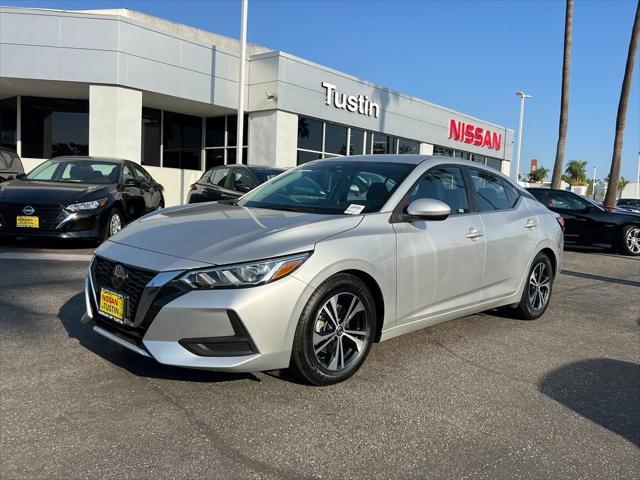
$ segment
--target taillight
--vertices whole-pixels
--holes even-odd
[[[561,216],[557,216],[556,219],[562,230],[564,233],[565,227],[565,221],[563,217]]]
[[[197,189],[197,186],[195,184],[191,184],[190,187],[190,191],[193,191]]]

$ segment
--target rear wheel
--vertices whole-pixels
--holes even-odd
[[[328,385],[344,381],[357,371],[368,356],[376,329],[376,313],[374,300],[366,285],[358,278],[349,274],[338,274],[325,281],[312,295],[304,309],[297,327],[292,350],[291,369],[297,376],[307,383],[314,385]]]
[[[516,308],[516,310],[521,318],[528,320],[537,319],[543,315],[549,303],[551,295],[553,280],[553,269],[549,258],[545,253],[540,253],[534,258],[520,302]]]
[[[621,253],[625,255],[636,256],[640,255],[640,225],[631,225],[622,229],[620,240],[620,249]]]

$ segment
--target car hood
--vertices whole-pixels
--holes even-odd
[[[82,184],[62,182],[45,182],[29,180],[11,180],[0,185],[0,202],[15,203],[26,203],[34,205],[59,204],[65,205],[82,201],[87,201],[108,195],[112,185],[100,185]]]
[[[326,215],[242,207],[215,203],[203,203],[161,210],[134,222],[109,240],[113,242],[153,252],[215,265],[238,263],[312,250],[318,241],[356,227],[362,219],[362,215]]]

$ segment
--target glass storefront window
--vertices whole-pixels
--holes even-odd
[[[160,166],[161,134],[161,111],[156,109],[142,107],[142,117],[141,162],[143,165]]]
[[[433,149],[433,155],[436,156],[447,156],[452,157],[453,155],[453,149],[448,148],[436,145],[435,145]]]
[[[9,148],[15,151],[17,146],[17,97],[12,97],[6,99],[0,100],[0,146]]]
[[[310,161],[315,160],[322,158],[322,154],[321,153],[298,150],[297,153],[297,165],[300,165]]]
[[[342,155],[346,155],[347,145],[347,128],[343,126],[329,123],[325,123],[325,142],[324,151],[327,152]]]
[[[51,158],[66,155],[88,155],[89,139],[89,102],[85,100],[78,100],[35,97],[22,97],[22,156],[29,158]]]
[[[202,121],[200,117],[193,116],[170,112],[164,112],[163,165],[165,167],[200,170],[201,166],[200,160]]]
[[[205,149],[205,169],[209,169],[217,166],[225,164],[225,148],[215,148],[213,149]]]
[[[378,133],[374,133],[373,140],[373,154],[389,154],[396,153],[395,149],[396,141],[396,137],[386,135]]]
[[[237,138],[237,115],[231,115],[227,117],[227,146],[236,146]],[[244,117],[243,128],[243,146],[248,145],[248,116],[246,113]]]
[[[364,131],[356,128],[351,128],[350,133],[350,140],[349,155],[362,155],[364,152],[363,148],[364,140]]]
[[[223,116],[221,117],[211,117],[206,119],[206,123],[205,144],[206,147],[221,147],[225,146],[225,117]]]
[[[487,157],[487,160],[486,165],[499,171],[501,171],[501,168],[502,162],[500,159],[491,157]]]
[[[322,136],[323,124],[321,121],[305,117],[299,117],[298,122],[298,148],[310,150],[322,151]]]
[[[398,154],[418,154],[419,152],[420,146],[419,142],[414,141],[406,139],[400,138],[399,141],[399,145]]]
[[[484,165],[485,161],[485,155],[475,154],[476,153],[472,154],[472,161],[475,162],[480,163]]]

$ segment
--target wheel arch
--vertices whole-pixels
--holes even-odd
[[[343,273],[352,275],[363,281],[371,293],[374,299],[376,310],[376,315],[377,319],[376,326],[376,331],[374,337],[374,342],[379,342],[381,337],[382,329],[384,323],[385,307],[384,297],[381,289],[377,281],[369,274],[363,270],[353,269],[347,269],[338,272],[335,274]]]
[[[555,251],[548,247],[546,247],[541,249],[538,253],[538,254],[542,253],[544,254],[549,258],[552,265],[553,273],[553,279],[557,278],[558,270],[557,272],[558,266],[558,259],[556,255]]]

